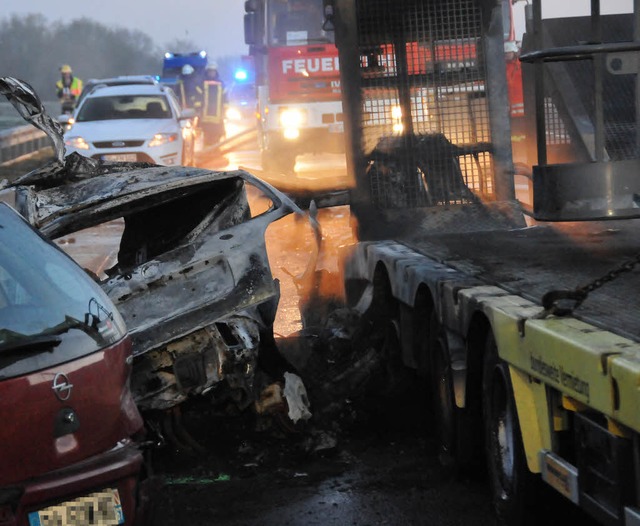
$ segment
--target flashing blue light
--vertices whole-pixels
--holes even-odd
[[[234,76],[236,80],[241,81],[247,80],[248,76],[248,74],[246,70],[240,69],[236,71]]]
[[[207,55],[206,51],[202,50],[203,51],[200,51],[199,55],[201,58],[205,58]]]
[[[164,57],[168,59],[173,57],[173,54],[169,52],[166,52],[164,56]]]

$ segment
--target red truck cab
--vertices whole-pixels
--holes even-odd
[[[143,424],[130,392],[131,344],[122,319],[110,300],[85,272],[67,256],[33,229],[10,207],[0,203],[0,411],[3,421],[0,431],[0,526],[91,525],[141,525],[143,497],[140,482],[143,457],[132,437],[141,432]]]

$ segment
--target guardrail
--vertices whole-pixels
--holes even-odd
[[[36,153],[42,149],[52,146],[51,141],[46,134],[30,125],[26,125],[0,130],[0,166],[25,156]],[[210,154],[214,151],[221,155],[229,152],[233,147],[237,147],[248,142],[255,141],[256,135],[256,128],[249,128],[201,152],[201,155],[205,155]]]
[[[51,141],[46,134],[30,125],[25,125],[0,131],[0,165],[5,164],[9,162],[36,152],[51,145]]]

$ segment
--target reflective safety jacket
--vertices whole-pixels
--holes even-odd
[[[75,99],[79,96],[82,91],[83,83],[80,79],[75,77],[71,77],[71,81],[70,85],[66,86],[63,83],[62,79],[58,80],[56,84],[57,91],[57,95],[59,99]]]

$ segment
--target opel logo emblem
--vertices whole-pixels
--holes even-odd
[[[112,146],[115,147],[121,147],[125,146],[125,142],[121,141],[114,141],[113,143],[112,141]]]
[[[69,381],[68,377],[63,373],[57,373],[54,378],[52,388],[57,398],[61,401],[67,401],[70,397],[73,386]]]

